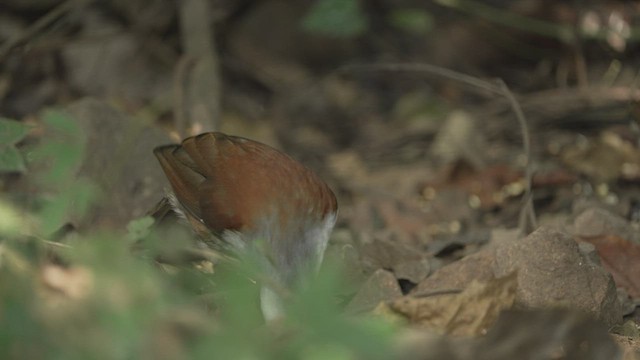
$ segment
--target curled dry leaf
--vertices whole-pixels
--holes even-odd
[[[513,273],[509,275],[482,283],[474,280],[462,293],[452,294],[434,293],[434,296],[426,296],[420,297],[406,296],[390,302],[386,305],[390,311],[407,319],[410,323],[433,328],[437,331],[448,334],[457,335],[481,335],[494,323],[501,311],[512,308],[515,300],[517,285],[517,275]]]

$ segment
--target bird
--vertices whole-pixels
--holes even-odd
[[[202,237],[213,237],[215,246],[231,253],[240,254],[251,251],[259,254],[260,265],[269,279],[260,286],[260,308],[265,319],[270,321],[284,316],[283,298],[276,287],[291,289],[309,273],[316,273],[321,265],[330,235],[337,219],[338,205],[336,197],[331,188],[312,171],[283,152],[262,143],[245,138],[217,132],[206,132],[183,140],[180,144],[163,145],[154,149],[154,153],[171,186],[168,201],[175,212],[189,223],[196,234]]]

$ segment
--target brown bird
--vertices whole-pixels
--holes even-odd
[[[282,152],[258,142],[217,132],[210,132],[184,139],[181,145],[169,145],[158,147],[154,151],[171,185],[174,195],[170,196],[170,202],[177,213],[188,220],[195,232],[204,237],[215,236],[221,247],[236,253],[257,250],[261,256],[267,276],[279,286],[292,288],[303,273],[316,271],[320,266],[330,233],[335,223],[337,214],[337,202],[334,193],[316,174]],[[265,283],[261,288],[260,298],[263,315],[268,320],[282,316],[282,301],[273,287]]]

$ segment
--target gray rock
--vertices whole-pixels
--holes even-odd
[[[463,289],[473,280],[478,280],[482,282],[488,281],[494,277],[492,268],[495,257],[493,249],[487,248],[441,268],[432,275],[421,282],[409,293],[415,295],[428,293],[433,291]]]
[[[517,270],[518,282],[518,292],[516,304],[526,308],[547,308],[562,307],[575,308],[588,312],[609,326],[619,323],[622,319],[622,309],[617,297],[616,287],[611,276],[601,267],[591,261],[580,251],[576,242],[566,234],[545,228],[540,228],[525,238],[505,244],[496,248],[496,256],[493,269],[495,275],[500,278]]]
[[[425,259],[413,260],[405,261],[398,264],[393,267],[393,271],[397,279],[403,279],[408,280],[416,284],[420,283],[423,280],[429,275],[431,267],[428,259],[424,258]]]
[[[421,282],[412,290],[411,295],[427,294],[435,291],[463,289],[473,280],[484,282],[496,277],[502,277],[517,271],[518,285],[516,304],[519,308],[542,309],[561,307],[581,310],[591,314],[609,326],[618,323],[622,320],[622,305],[618,299],[615,285],[611,276],[599,264],[596,253],[580,247],[569,235],[547,228],[541,228],[525,238],[519,239],[509,232],[495,235],[489,246],[477,253],[443,267]]]
[[[347,311],[352,312],[368,311],[374,308],[381,302],[388,301],[402,296],[402,291],[393,273],[380,269],[373,273],[360,289],[347,307]]]
[[[139,123],[105,102],[87,98],[74,103],[69,108],[70,114],[75,117],[86,137],[84,157],[78,173],[78,177],[85,177],[97,184],[103,195],[87,216],[69,220],[77,226],[100,226],[123,227],[132,219],[143,216],[157,203],[164,194],[164,188],[169,186],[153,153],[153,147],[174,142],[160,129]]]
[[[600,208],[589,208],[578,215],[574,221],[574,235],[581,237],[595,237],[605,235],[616,235],[628,240],[638,243],[640,239],[639,235],[626,219],[608,210]]]

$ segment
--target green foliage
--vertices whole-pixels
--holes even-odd
[[[0,144],[6,145],[10,144],[14,144],[18,142],[24,138],[27,134],[30,129],[29,126],[17,121],[5,118],[0,117]]]
[[[76,239],[60,253],[70,267],[59,270],[60,282],[46,280],[54,265],[44,266],[18,252],[3,252],[0,275],[0,359],[36,358],[91,359],[155,358],[168,354],[178,357],[201,359],[390,359],[393,329],[384,321],[368,318],[347,317],[341,314],[334,295],[341,287],[339,269],[325,274],[290,295],[286,318],[279,323],[265,325],[258,307],[258,287],[251,280],[260,276],[254,262],[241,261],[217,266],[215,274],[206,274],[191,268],[175,268],[167,274],[144,259],[133,257],[127,247],[113,235],[97,234],[89,237]],[[195,300],[214,289],[214,312],[207,305]],[[13,263],[29,264],[25,267],[7,265]],[[193,286],[183,286],[188,281]]]
[[[262,271],[253,257],[213,264],[213,273],[190,265],[176,266],[158,265],[154,260],[157,254],[177,251],[175,247],[188,245],[183,232],[170,230],[156,231],[151,227],[152,219],[147,217],[132,221],[125,236],[114,233],[90,233],[72,237],[62,244],[48,241],[47,236],[71,212],[83,213],[94,198],[92,185],[75,178],[84,147],[83,136],[70,118],[62,113],[50,112],[43,117],[49,131],[42,142],[29,151],[29,173],[41,187],[31,207],[0,199],[0,359],[323,359],[378,359],[391,358],[392,327],[379,319],[347,317],[341,313],[335,294],[345,292],[339,265],[326,266],[329,270],[287,296],[286,318],[279,322],[264,324],[259,308],[257,280],[261,279]],[[161,244],[140,256],[131,246]]]
[[[73,216],[80,216],[85,213],[96,194],[96,188],[87,181],[77,178],[76,174],[84,154],[84,136],[72,118],[60,111],[48,111],[43,115],[42,124],[47,136],[37,144],[21,150],[26,151],[27,165],[26,167],[21,153],[14,145],[24,138],[31,128],[19,122],[0,118],[0,171],[17,171],[24,172],[29,168],[31,181],[40,189],[37,197],[30,199],[32,214],[23,214],[19,211],[6,207],[0,206],[0,211],[4,211],[6,216],[19,214],[19,221],[0,225],[0,230],[21,227],[26,235],[51,235]],[[28,224],[24,221],[27,217],[34,220]]]
[[[8,203],[0,200],[0,238],[3,236],[13,236],[18,235],[21,231],[21,229],[25,228],[27,224],[22,217],[19,212]]]
[[[40,188],[42,195],[38,200],[39,205],[36,211],[40,226],[37,232],[42,235],[49,235],[58,229],[71,218],[78,218],[85,214],[92,201],[94,201],[98,193],[96,186],[84,179],[77,177],[78,169],[84,156],[85,136],[72,118],[63,112],[55,111],[48,111],[43,116],[43,123],[47,132],[46,139],[28,152],[29,166],[33,171],[32,175],[34,181]]]
[[[401,29],[406,32],[418,35],[426,34],[428,32],[434,27],[434,20],[430,13],[421,9],[416,9],[402,8],[400,9],[396,9],[390,13],[389,18],[390,23],[396,27]]]
[[[22,154],[18,150],[15,146],[15,144],[23,139],[27,134],[30,129],[30,127],[20,122],[0,117],[0,173],[7,172],[24,172],[26,168]]]
[[[139,240],[142,240],[149,236],[154,220],[151,216],[146,216],[141,218],[132,220],[127,227],[127,237],[132,243]]]
[[[303,20],[302,25],[305,30],[315,34],[336,37],[348,38],[360,35],[366,31],[368,26],[367,20],[364,16],[359,6],[358,0],[317,0],[317,1]]]
[[[343,38],[351,38],[363,34],[368,28],[368,21],[361,9],[357,0],[317,0],[303,20],[302,24],[304,29],[309,32],[320,35]],[[424,10],[417,8],[399,8],[391,11],[388,16],[389,23],[405,32],[420,35],[426,34],[434,27],[434,20],[430,13]]]
[[[372,319],[352,318],[341,315],[338,303],[328,295],[342,292],[340,287],[347,285],[341,282],[343,272],[342,268],[337,262],[325,267],[326,271],[314,281],[300,289],[295,295],[291,304],[287,318],[293,322],[292,327],[302,327],[299,332],[299,344],[305,354],[313,358],[325,358],[330,354],[343,358],[387,359],[392,358],[390,341],[393,330],[389,324]]]

